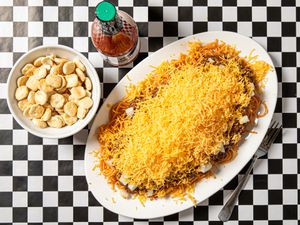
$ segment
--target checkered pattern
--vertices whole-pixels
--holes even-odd
[[[18,58],[29,49],[44,44],[58,43],[75,48],[87,56],[96,68],[100,78],[103,92],[101,96],[106,97],[118,81],[136,64],[153,52],[181,37],[200,32],[216,30],[230,30],[251,37],[267,49],[274,61],[280,83],[275,118],[282,122],[284,127],[283,133],[272,147],[267,157],[260,159],[245,189],[240,196],[238,204],[235,208],[231,220],[228,224],[297,224],[300,214],[300,174],[300,154],[297,150],[300,139],[300,118],[300,77],[296,74],[300,72],[300,7],[300,1],[296,0],[181,0],[125,0],[113,1],[121,9],[132,15],[138,24],[141,42],[141,53],[133,64],[118,69],[104,63],[94,47],[89,37],[91,25],[97,0],[27,0],[0,0],[0,223],[43,223],[115,224],[219,224],[217,215],[227,197],[235,187],[241,176],[237,176],[223,189],[197,207],[168,217],[147,221],[135,220],[114,214],[102,207],[88,190],[84,175],[83,161],[85,144],[88,133],[87,128],[72,137],[58,140],[42,139],[25,132],[13,118],[8,109],[6,101],[6,82],[10,69]]]

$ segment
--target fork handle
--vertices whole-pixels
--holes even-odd
[[[218,216],[219,219],[224,222],[228,221],[231,216],[232,212],[237,201],[239,195],[241,191],[244,187],[248,180],[250,172],[251,172],[254,166],[257,161],[258,158],[255,154],[254,157],[253,156],[252,161],[243,178],[242,178],[237,186],[230,196],[226,203],[221,210]]]

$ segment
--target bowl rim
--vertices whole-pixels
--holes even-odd
[[[70,47],[64,45],[56,44],[46,44],[44,45],[38,46],[30,50],[22,55],[14,64],[9,73],[6,84],[7,84],[6,99],[9,110],[13,117],[23,129],[34,135],[42,138],[59,139],[71,136],[79,132],[90,123],[93,119],[98,110],[100,102],[101,96],[101,89],[100,80],[97,72],[95,68],[91,62],[80,52]],[[64,134],[57,134],[55,131],[50,134],[43,134],[38,131],[27,126],[19,117],[15,112],[12,106],[12,103],[9,98],[11,90],[8,88],[12,81],[13,75],[15,71],[16,66],[22,62],[28,55],[36,51],[43,49],[48,49],[53,48],[62,49],[76,54],[77,55],[86,59],[85,66],[89,67],[91,71],[88,76],[94,76],[96,80],[96,84],[93,83],[93,89],[95,89],[98,94],[92,97],[94,103],[90,111],[90,118],[86,120],[82,120],[82,122],[77,129],[71,129],[71,132]],[[58,127],[53,129],[59,129]]]

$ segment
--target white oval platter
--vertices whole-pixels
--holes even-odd
[[[105,207],[111,211],[124,216],[143,219],[160,217],[179,212],[193,206],[193,203],[189,200],[183,202],[179,202],[170,198],[164,198],[146,202],[144,206],[136,199],[126,199],[122,198],[119,191],[113,191],[103,176],[98,174],[99,170],[93,171],[95,160],[91,152],[99,148],[99,144],[97,140],[97,128],[101,125],[108,122],[109,107],[106,105],[112,105],[118,102],[125,94],[125,87],[131,83],[135,84],[145,78],[146,74],[152,70],[151,66],[158,66],[162,61],[177,58],[179,54],[188,50],[188,41],[199,40],[204,43],[211,42],[217,39],[236,46],[237,49],[241,51],[240,56],[248,56],[250,52],[254,49],[254,55],[258,55],[258,59],[266,61],[274,68],[272,61],[266,51],[257,43],[253,40],[249,38],[236,33],[228,32],[205,32],[186,37],[170,44],[152,54],[137,65],[128,74],[130,80],[125,76],[112,91],[102,106],[95,118],[89,134],[85,151],[85,173],[89,188],[97,200]],[[277,97],[277,77],[275,69],[268,73],[265,90],[264,99],[268,106],[269,112],[265,117],[259,119],[258,125],[254,129],[258,134],[249,135],[244,143],[239,148],[237,157],[231,162],[220,166],[215,178],[211,178],[200,181],[196,186],[194,195],[198,204],[211,196],[226,185],[231,179],[235,177],[251,158],[260,144],[269,126],[275,108]]]

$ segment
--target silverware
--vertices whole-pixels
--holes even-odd
[[[219,219],[224,222],[228,221],[231,215],[238,198],[239,195],[241,191],[244,187],[247,182],[249,175],[258,159],[259,158],[267,154],[268,151],[271,145],[279,134],[282,129],[282,125],[279,122],[273,121],[266,134],[261,144],[258,149],[255,153],[252,159],[251,163],[244,176],[240,181],[238,185],[234,191],[232,193],[226,203],[221,210],[218,216]]]

